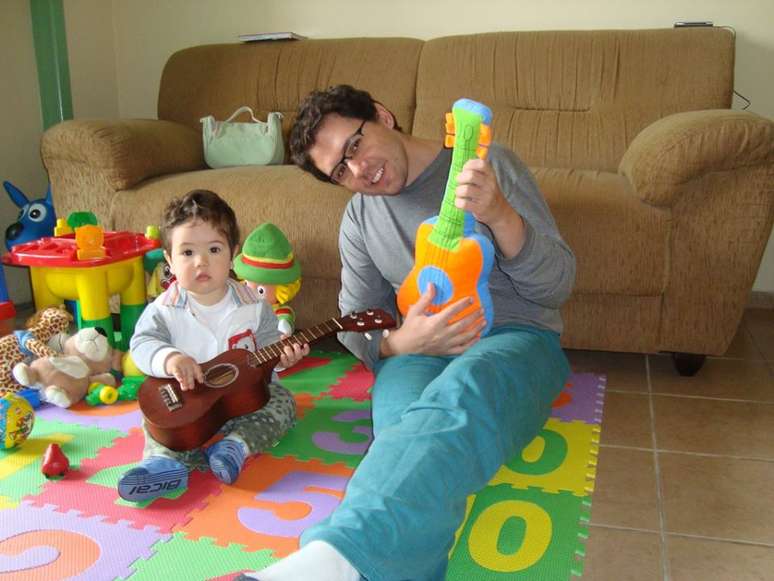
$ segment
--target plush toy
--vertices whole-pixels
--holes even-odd
[[[147,276],[146,291],[149,303],[150,302],[164,292],[175,279],[168,264],[164,258],[162,249],[158,248],[150,251],[143,256],[143,265]]]
[[[61,352],[66,334],[73,317],[62,306],[47,308],[37,312],[27,320],[25,330],[17,331],[11,334],[0,337],[0,395],[18,392],[22,387],[14,380],[12,372],[15,365],[33,357],[49,357]]]
[[[245,241],[242,253],[238,254],[234,260],[234,271],[249,286],[255,289],[272,306],[279,321],[278,327],[281,333],[288,335],[293,333],[295,322],[295,313],[287,303],[295,297],[301,286],[301,271],[299,263],[295,258],[290,244],[280,229],[272,223],[263,223],[251,232]]]
[[[113,363],[113,352],[106,337],[95,328],[83,328],[65,342],[63,354],[40,358],[29,364],[19,363],[13,368],[13,377],[22,385],[39,389],[43,400],[61,407],[69,407],[86,397],[90,384],[97,383],[113,386],[117,383],[110,371]]]
[[[30,201],[24,193],[9,181],[4,181],[3,185],[12,202],[21,210],[16,221],[5,230],[5,243],[8,250],[17,244],[33,241],[43,237],[53,235],[56,222],[55,211],[53,205],[50,185],[48,188],[45,197],[36,199]]]

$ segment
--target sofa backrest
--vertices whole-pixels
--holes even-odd
[[[636,135],[651,122],[675,112],[730,107],[733,90],[734,38],[731,32],[721,27],[653,30],[503,32],[439,38],[427,41],[422,50],[417,79],[417,103],[412,134],[439,139],[443,136],[443,115],[457,98],[469,97],[492,107],[494,139],[510,146],[531,166],[556,167],[616,171],[625,150]]]
[[[257,118],[265,120],[270,111],[279,111],[284,114],[283,128],[286,139],[299,104],[311,91],[343,83],[350,84],[367,90],[389,104],[402,127],[411,128],[413,121],[416,91],[416,73],[423,41],[405,38],[352,38],[348,39],[255,42],[196,46],[178,51],[169,58],[162,73],[158,105],[158,118],[181,123],[200,131],[200,118],[211,114],[222,121],[242,105],[251,105]]]
[[[615,171],[630,142],[648,124],[673,112],[730,107],[733,92],[734,36],[722,27],[650,30],[502,32],[443,37],[425,41],[406,38],[362,38],[242,43],[196,46],[173,53],[164,67],[159,92],[158,117],[200,130],[199,118],[211,114],[223,120],[241,105],[250,105],[258,118],[265,119],[270,110],[284,112],[283,128],[286,139],[300,102],[310,91],[345,82],[366,90],[393,111],[402,127],[416,136],[443,139],[444,115],[456,99],[467,96],[492,107],[494,138],[516,150],[529,166],[576,168]]]

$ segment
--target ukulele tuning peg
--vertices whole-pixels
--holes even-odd
[[[453,113],[447,112],[445,115],[445,129],[447,134],[455,134],[455,125]]]

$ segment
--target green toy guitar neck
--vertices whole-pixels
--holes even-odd
[[[458,176],[466,162],[475,157],[485,158],[491,138],[491,112],[485,107],[471,100],[459,100],[454,106],[451,113],[446,113],[446,147],[453,146],[451,165],[444,194],[437,221],[429,237],[430,242],[444,249],[453,250],[457,247],[462,237],[473,230],[473,219],[470,214],[456,207],[455,202]]]

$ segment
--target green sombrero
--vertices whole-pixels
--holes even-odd
[[[251,232],[245,241],[242,251],[234,258],[234,270],[241,279],[266,284],[288,284],[296,281],[301,275],[300,265],[295,259],[290,243],[280,229],[273,224],[268,222],[260,225]]]

